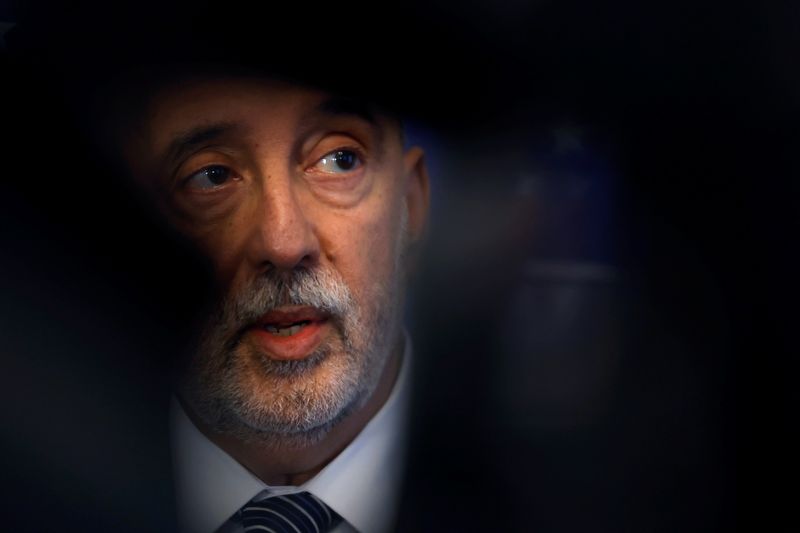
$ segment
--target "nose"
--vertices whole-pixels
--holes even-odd
[[[299,201],[290,177],[268,177],[262,182],[263,186],[254,216],[254,229],[250,243],[251,259],[259,270],[275,269],[289,271],[300,266],[309,266],[318,260],[320,252],[320,244],[315,232],[313,223]]]

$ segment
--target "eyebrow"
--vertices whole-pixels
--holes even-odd
[[[378,120],[379,113],[376,112],[376,107],[367,102],[361,100],[334,95],[318,104],[311,115],[306,117],[306,122],[313,122],[312,115],[326,115],[330,117],[349,117],[359,119],[368,124],[374,133],[376,141],[376,151],[380,153],[385,149],[386,130],[386,126]]]
[[[200,125],[179,133],[170,141],[162,159],[164,164],[174,164],[204,144],[222,137],[240,128],[236,123],[226,122],[217,123]],[[337,96],[331,96],[315,107],[315,113],[332,116],[353,117],[360,119],[366,122],[376,130],[380,142],[383,132],[373,108],[367,103],[354,99]]]
[[[374,110],[368,103],[354,99],[337,96],[332,96],[321,103],[315,108],[318,113],[335,116],[353,116],[361,119],[377,127],[379,126]]]
[[[206,124],[189,129],[176,135],[169,144],[162,161],[166,163],[173,163],[178,161],[197,148],[208,142],[219,138],[237,129],[237,125],[233,123],[216,123],[214,124]]]

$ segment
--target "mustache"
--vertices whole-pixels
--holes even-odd
[[[287,306],[306,306],[318,309],[329,315],[336,321],[347,314],[353,305],[353,298],[347,285],[337,273],[329,269],[298,267],[290,271],[270,270],[226,298],[222,308],[222,322],[236,329],[253,324],[268,312]]]

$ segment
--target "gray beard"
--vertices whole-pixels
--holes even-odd
[[[376,285],[363,308],[357,304],[343,280],[332,270],[296,269],[290,273],[268,272],[238,293],[227,298],[213,316],[200,341],[197,353],[179,386],[181,397],[211,432],[228,435],[245,442],[256,442],[274,447],[304,447],[319,442],[333,427],[363,406],[375,391],[392,350],[400,345],[406,246],[407,209],[402,209],[393,276],[383,285]],[[325,311],[337,335],[325,341],[309,357],[294,361],[279,361],[251,352],[243,341],[244,329],[272,309],[287,305],[306,305]],[[265,382],[260,393],[242,376],[255,371]],[[333,377],[326,383],[317,383],[313,376],[327,369]],[[257,370],[246,368],[247,361],[257,361]]]
[[[275,290],[256,289],[248,305],[243,305],[244,297],[224,304],[201,343],[197,357],[181,386],[181,394],[192,410],[212,432],[231,436],[245,442],[258,442],[277,447],[304,447],[318,442],[337,424],[362,407],[375,391],[392,349],[400,340],[401,277],[397,276],[392,286],[380,289],[372,310],[358,310],[346,287],[338,287],[333,290],[320,290],[320,280],[313,280],[315,273],[306,272],[293,275],[294,281],[265,280],[264,285],[272,285]],[[243,330],[235,326],[246,323],[281,305],[310,305],[330,312],[337,339],[326,341],[303,360],[281,361],[253,354],[242,342]],[[260,407],[256,392],[242,381],[244,359],[258,362],[258,370],[265,378],[291,391],[274,397],[268,408]],[[327,364],[341,369],[335,383],[321,387],[312,376]],[[338,295],[330,298],[320,297],[324,293]]]

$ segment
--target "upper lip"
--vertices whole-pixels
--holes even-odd
[[[309,306],[288,306],[272,310],[266,313],[256,321],[256,326],[263,326],[271,325],[276,326],[286,326],[300,322],[318,322],[326,320],[329,316],[329,314],[317,308]]]

